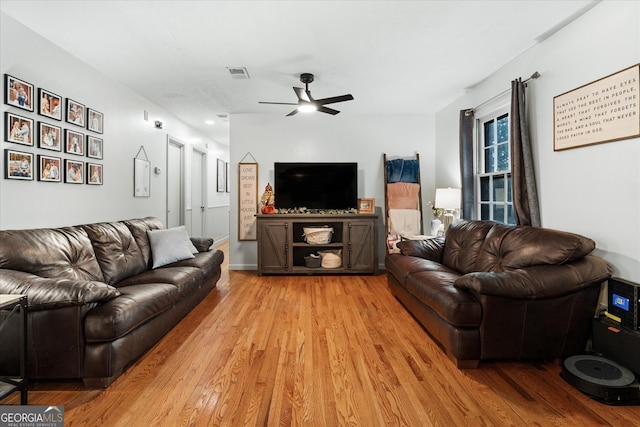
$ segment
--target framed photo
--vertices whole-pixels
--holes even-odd
[[[57,120],[62,121],[62,98],[58,95],[44,89],[40,88],[38,90],[38,114]]]
[[[66,122],[82,127],[86,126],[85,125],[84,121],[85,119],[85,110],[86,110],[84,105],[71,99],[67,98],[66,107]]]
[[[5,112],[5,140],[8,142],[25,145],[32,146],[34,145],[33,138],[33,120],[28,118],[17,115],[10,112]]]
[[[103,159],[103,140],[99,138],[89,135],[87,135],[87,144],[86,155],[91,158],[98,159]]]
[[[84,134],[79,132],[74,131],[69,129],[65,129],[65,153],[73,154],[83,156],[84,154]]]
[[[27,82],[7,74],[5,74],[5,104],[26,110],[32,112],[34,111],[34,86]]]
[[[61,158],[57,157],[52,157],[44,155],[38,155],[38,181],[51,182],[61,182],[61,167],[62,163]]]
[[[17,151],[9,149],[5,149],[5,178],[19,180],[33,180],[34,162],[34,155],[31,153]]]
[[[87,107],[87,129],[94,132],[102,134],[103,132],[103,118],[104,120],[103,114],[97,111]]]
[[[103,165],[99,164],[87,162],[86,174],[87,178],[87,185],[102,185],[103,181]]]
[[[375,213],[375,199],[373,198],[362,198],[358,199],[358,213],[368,214],[372,214]]]
[[[38,122],[38,148],[46,149],[56,151],[61,151],[62,143],[62,131],[60,127],[46,123],[42,122]]]
[[[226,176],[225,163],[222,159],[217,159],[217,192],[225,192],[226,190],[226,185],[225,181]]]
[[[80,184],[84,184],[84,162],[75,160],[65,159],[65,183]]]

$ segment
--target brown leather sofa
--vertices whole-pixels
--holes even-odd
[[[593,240],[575,234],[542,228],[512,226],[486,221],[457,220],[449,229],[445,237],[423,240],[406,240],[396,244],[402,253],[386,255],[385,262],[389,287],[396,297],[442,347],[459,368],[476,368],[481,360],[549,360],[564,357],[584,351],[590,334],[591,319],[595,316],[601,284],[611,276],[610,267],[602,260],[589,254],[595,247]]]
[[[46,379],[81,378],[88,387],[106,387],[156,343],[213,289],[220,277],[224,253],[210,247],[212,239],[191,239],[198,248],[190,250],[194,257],[152,269],[153,255],[147,231],[164,229],[163,224],[158,219],[152,217],[116,222],[91,224],[60,228],[0,231],[0,294],[28,294],[27,322],[28,340],[27,376],[31,379]]]

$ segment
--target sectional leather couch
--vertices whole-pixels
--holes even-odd
[[[589,255],[596,246],[593,240],[575,234],[542,228],[510,226],[488,221],[457,220],[449,229],[445,237],[423,240],[406,240],[397,244],[401,254],[387,254],[385,262],[389,287],[395,296],[442,347],[459,368],[475,368],[481,360],[550,360],[584,352],[590,334],[591,320],[596,312],[601,284],[611,276],[611,269],[602,259]]]
[[[163,224],[157,218],[145,218],[58,228],[0,231],[0,294],[26,294],[28,298],[28,363],[27,374],[29,379],[81,379],[88,387],[106,387],[155,344],[211,291],[219,280],[224,256],[220,250],[211,249],[212,239],[189,239],[184,229],[163,230]]]

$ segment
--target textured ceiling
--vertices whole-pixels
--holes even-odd
[[[78,58],[169,111],[185,122],[221,142],[228,142],[228,124],[216,117],[221,114],[259,113],[286,115],[292,106],[259,105],[258,101],[296,102],[292,86],[303,86],[298,79],[301,72],[312,72],[317,78],[309,87],[314,97],[321,98],[351,93],[356,100],[332,105],[344,114],[396,114],[437,111],[463,94],[466,89],[479,82],[597,3],[589,0],[523,1],[130,1],[22,1],[1,0],[1,10]],[[249,80],[232,79],[227,67],[247,67]],[[204,125],[206,119],[217,120],[214,126]]]

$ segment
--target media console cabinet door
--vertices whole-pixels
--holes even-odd
[[[239,207],[238,230],[238,240],[257,240],[256,214],[258,213],[258,163],[239,163],[238,168],[238,203]]]

